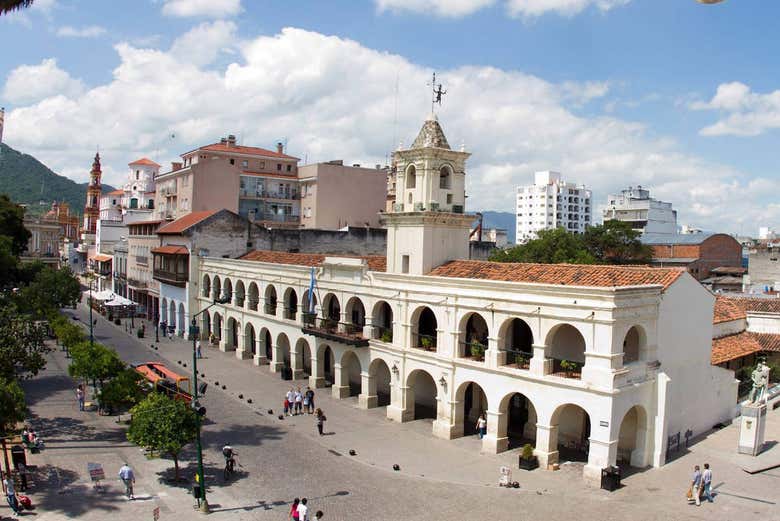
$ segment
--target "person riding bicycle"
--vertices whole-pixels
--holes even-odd
[[[228,443],[223,447],[222,451],[225,461],[226,468],[231,472],[234,470],[235,458],[236,452]]]

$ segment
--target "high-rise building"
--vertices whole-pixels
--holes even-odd
[[[677,235],[677,216],[676,211],[672,209],[671,203],[659,201],[650,197],[650,192],[640,185],[634,188],[630,186],[617,195],[610,195],[607,206],[603,211],[603,219],[630,222],[634,230],[644,234],[663,235]]]
[[[538,237],[538,231],[562,227],[571,233],[583,233],[591,223],[591,191],[580,185],[563,180],[560,173],[549,171],[535,172],[535,184],[518,187],[516,197],[516,243],[521,244]]]

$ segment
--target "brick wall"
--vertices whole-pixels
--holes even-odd
[[[742,247],[733,237],[723,234],[716,234],[707,238],[699,244],[674,244],[652,245],[655,259],[674,258],[689,258],[698,259],[687,267],[690,273],[699,280],[708,278],[712,269],[718,267],[740,267],[742,263]]]

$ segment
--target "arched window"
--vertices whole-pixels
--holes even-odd
[[[439,172],[439,189],[451,189],[452,172],[449,166],[442,166]]]
[[[416,186],[416,168],[414,165],[410,165],[407,169],[405,174],[406,176],[406,189],[414,189]]]

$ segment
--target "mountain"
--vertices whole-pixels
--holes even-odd
[[[35,158],[27,154],[22,153],[0,142],[0,193],[8,194],[12,200],[18,203],[28,204],[28,211],[34,216],[50,209],[52,201],[56,200],[69,202],[72,213],[81,213],[85,203],[87,183],[79,184],[65,177],[55,173]],[[102,185],[103,192],[113,191],[113,187],[106,185]],[[41,200],[46,204],[40,205]],[[87,163],[91,164],[91,159]]]
[[[507,239],[510,244],[514,244],[515,240],[516,221],[515,214],[508,212],[482,211],[483,217],[483,228],[498,228],[507,230]]]

